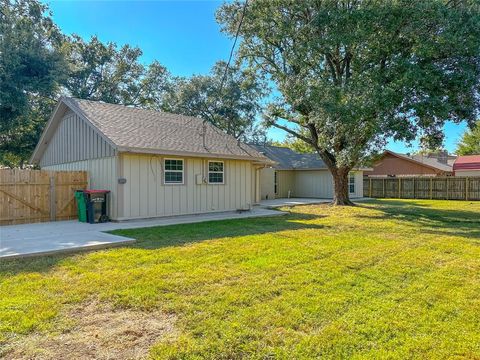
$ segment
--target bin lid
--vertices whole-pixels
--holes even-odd
[[[101,193],[108,193],[111,191],[109,190],[84,190],[84,193],[90,194]]]

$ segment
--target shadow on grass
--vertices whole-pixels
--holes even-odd
[[[286,230],[313,229],[321,229],[325,226],[311,223],[311,221],[319,218],[322,216],[300,213],[291,213],[286,215],[253,218],[203,222],[192,224],[184,224],[146,228],[117,230],[111,232],[112,234],[130,237],[137,239],[137,242],[130,245],[130,247],[148,249],[153,249],[165,247],[182,245],[184,244],[228,237],[237,237],[273,233]]]
[[[138,239],[135,243],[110,249],[109,251],[115,251],[115,249],[132,248],[150,250],[187,244],[228,237],[235,237],[279,232],[285,230],[320,229],[325,226],[311,223],[314,220],[323,217],[317,215],[298,213],[291,213],[286,215],[241,219],[211,221],[198,223],[131,229],[116,230],[109,233]],[[42,255],[23,258],[0,260],[0,282],[3,277],[21,273],[46,272],[62,262],[92,251],[77,251],[79,252],[60,253],[56,255]]]
[[[430,208],[430,205],[422,203],[422,200],[415,201],[415,200],[402,201],[396,200],[381,200],[369,202],[378,206],[374,209],[381,211],[383,215],[368,215],[370,216],[359,215],[360,218],[382,220],[393,219],[409,223],[415,226],[421,227],[422,233],[457,236],[464,237],[475,240],[480,239],[480,214],[478,211],[458,210],[453,210],[437,208]],[[373,208],[368,206],[368,202],[358,206],[366,208]]]

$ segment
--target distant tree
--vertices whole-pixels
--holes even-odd
[[[0,163],[9,166],[22,166],[26,161],[35,145],[47,118],[44,113],[51,105],[65,76],[66,64],[60,46],[64,38],[50,17],[47,6],[35,0],[0,1]]]
[[[466,130],[457,146],[456,151],[457,155],[475,155],[480,154],[480,119],[473,128]]]
[[[413,155],[425,155],[425,156],[437,154],[441,152],[447,151],[441,146],[433,148],[430,149],[425,147],[421,147],[421,148],[417,150],[412,152]]]
[[[282,141],[272,141],[271,144],[277,146],[285,147],[289,148],[298,153],[315,153],[315,148],[309,144],[302,140],[292,135],[288,134],[284,140]]]
[[[261,130],[256,124],[257,116],[261,108],[260,102],[265,93],[265,85],[259,81],[255,72],[249,69],[244,69],[237,66],[230,66],[224,78],[226,62],[216,62],[209,75],[195,75],[190,78],[177,78],[171,92],[166,98],[163,106],[166,111],[192,116],[198,116],[208,121],[236,138],[254,138],[260,136]],[[220,91],[222,80],[225,81]]]
[[[110,42],[106,44],[102,43],[95,35],[87,42],[77,35],[73,35],[64,45],[70,65],[70,72],[65,87],[68,94],[74,97],[111,103],[147,107],[156,107],[161,100],[169,84],[169,74],[166,68],[156,61],[148,66],[143,65],[140,61],[142,52],[139,48],[125,45],[119,49],[115,43]]]
[[[371,152],[382,148],[388,139],[410,141],[423,134],[423,142],[433,148],[442,141],[442,127],[446,120],[474,122],[479,106],[478,94],[480,74],[480,13],[478,1],[417,0],[373,1],[329,0],[324,1],[304,0],[251,1],[244,12],[244,1],[237,0],[223,4],[216,15],[227,34],[234,35],[238,29],[242,40],[239,51],[240,58],[246,60],[275,84],[280,96],[269,104],[265,116],[266,124],[282,129],[313,146],[332,174],[334,182],[334,205],[352,205],[348,193],[348,173]],[[243,13],[243,23],[239,25]]]

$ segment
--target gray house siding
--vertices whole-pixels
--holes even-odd
[[[119,202],[119,213],[123,214],[118,220],[192,214],[245,209],[250,209],[254,203],[256,173],[254,165],[248,161],[225,159],[220,158],[215,160],[224,162],[224,184],[197,183],[197,177],[206,178],[209,159],[186,157],[179,157],[137,154],[127,154],[121,153],[119,162],[120,166],[119,176],[126,179],[126,183],[118,186]],[[184,182],[180,184],[165,184],[163,164],[166,158],[171,159],[182,159],[184,163]]]
[[[274,186],[274,176],[275,170],[272,168],[264,168],[260,170],[260,186],[261,198],[262,200],[267,199],[274,199],[275,197]]]
[[[86,122],[73,112],[70,111],[65,114],[44,153],[39,164],[41,167],[85,160],[115,156],[116,152],[109,143],[108,143]]]
[[[118,195],[118,156],[94,159],[90,159],[46,166],[41,169],[57,171],[77,171],[79,170],[88,171],[89,187],[91,189],[104,189],[112,191],[109,196],[109,204],[108,206],[111,219],[116,220],[120,217]]]
[[[273,168],[266,168],[261,170],[261,175],[260,179],[261,183],[261,198],[264,199],[268,197],[270,200],[274,191],[274,173],[277,172],[277,191],[276,198],[296,197],[311,198],[333,198],[334,189],[333,186],[333,178],[328,170],[276,170]],[[355,192],[349,194],[351,198],[358,198],[363,197],[363,171],[352,171],[355,175]]]
[[[284,198],[297,196],[295,192],[296,191],[295,184],[295,171],[289,170],[277,170],[277,192],[275,196],[277,198]]]
[[[299,197],[312,198],[333,198],[333,178],[328,170],[322,170],[316,171],[295,171],[295,195]]]

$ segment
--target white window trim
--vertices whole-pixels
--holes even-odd
[[[181,158],[164,158],[163,161],[163,184],[166,185],[184,185],[185,183],[185,160]],[[182,173],[182,182],[167,182],[166,179],[166,171],[171,172],[178,172]],[[169,160],[181,160],[182,162],[182,170],[167,170],[166,168],[166,161]]]
[[[349,194],[355,194],[356,192],[356,180],[355,173],[351,173],[351,175],[349,172],[348,177],[348,182]],[[352,192],[350,191],[350,187],[351,183],[350,180],[353,176],[353,183],[354,191]]]
[[[207,178],[208,184],[217,185],[221,185],[225,184],[225,162],[221,160],[208,160],[207,169]],[[214,162],[217,163],[222,163],[223,165],[223,171],[210,171],[209,168],[210,170],[209,164]],[[210,173],[222,173],[222,182],[210,182]]]

